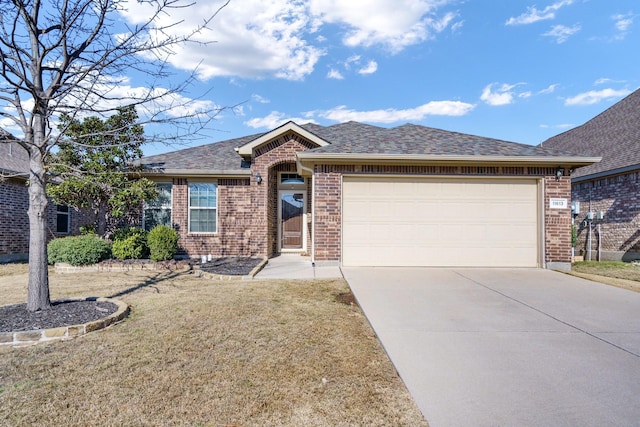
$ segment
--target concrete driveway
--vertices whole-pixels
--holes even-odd
[[[396,368],[431,426],[625,426],[640,425],[640,294],[542,269],[447,269],[425,268],[343,268],[344,275]]]

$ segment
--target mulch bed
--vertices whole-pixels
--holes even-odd
[[[236,275],[240,276],[247,275],[263,260],[259,258],[227,257],[222,258],[216,258],[203,264],[200,264],[200,269],[208,273],[231,276]]]
[[[110,302],[102,302],[87,300],[85,301],[59,302],[53,303],[51,309],[34,312],[27,311],[26,304],[20,304],[4,306],[0,307],[0,332],[15,332],[44,329],[82,324],[104,318],[117,311],[118,306]]]
[[[26,310],[26,304],[9,305],[0,307],[0,332],[16,332],[51,328],[82,324],[106,317],[118,310],[114,303],[91,301],[55,302],[50,309],[36,312],[30,312]],[[166,261],[162,266],[167,269],[172,270],[190,265],[197,266],[203,271],[214,274],[234,276],[248,275],[263,259],[257,258],[226,257],[214,259],[201,265],[197,260]],[[149,263],[149,260],[108,260],[101,263],[103,265],[115,264],[138,265]]]

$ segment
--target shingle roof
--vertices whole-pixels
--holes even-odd
[[[431,155],[454,156],[522,156],[551,157],[568,154],[556,150],[494,139],[410,124],[388,129],[373,126],[363,125],[353,122],[341,124],[341,132],[331,145],[314,149],[314,153],[385,154]]]
[[[29,174],[29,157],[27,151],[21,146],[14,142],[7,142],[14,139],[12,135],[5,131],[0,129],[0,173],[7,175],[17,175],[24,176]]]
[[[627,168],[640,167],[640,88],[584,124],[544,141],[540,146],[558,149],[584,156],[602,156],[602,161],[598,163],[577,169],[572,176],[576,178]]]
[[[184,149],[166,153],[145,157],[140,161],[144,165],[152,165],[157,164],[159,167],[174,170],[199,170],[226,171],[235,171],[246,170],[247,166],[243,164],[242,158],[236,153],[234,149],[255,139],[262,134],[248,136]]]
[[[310,150],[306,153],[335,154],[391,154],[457,156],[489,156],[548,157],[567,156],[568,153],[545,147],[527,145],[410,124],[406,124],[395,128],[384,128],[351,121],[330,126],[323,126],[311,123],[300,126],[330,144]],[[265,134],[258,134],[143,158],[141,163],[148,165],[156,163],[169,170],[202,170],[231,171],[246,170],[247,165],[242,163],[242,159],[234,149],[254,140]]]

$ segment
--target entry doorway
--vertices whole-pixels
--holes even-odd
[[[291,190],[281,190],[279,193],[278,205],[279,237],[279,250],[283,252],[292,251],[302,251],[306,248],[305,217],[304,208],[306,200],[306,196],[303,191]]]

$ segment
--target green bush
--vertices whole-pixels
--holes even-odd
[[[162,225],[158,225],[151,230],[148,235],[148,243],[150,251],[150,256],[152,260],[157,261],[172,259],[177,252],[178,233],[173,229],[167,226]]]
[[[138,259],[147,257],[149,254],[149,249],[147,241],[148,232],[138,227],[124,227],[115,231],[112,237],[113,241],[112,250],[113,256],[119,259]]]
[[[48,262],[51,264],[58,262],[68,263],[72,265],[87,265],[97,263],[111,256],[111,247],[109,243],[95,235],[82,235],[62,238],[52,240],[48,245]]]
[[[52,265],[59,262],[63,262],[63,251],[66,246],[65,238],[58,238],[51,240],[48,244],[47,248],[48,264]]]
[[[96,228],[95,224],[88,224],[79,227],[79,230],[82,235],[92,234],[96,234]]]
[[[141,235],[134,235],[122,240],[115,240],[112,245],[112,253],[115,258],[120,259],[138,259],[145,258],[148,254],[148,249],[146,239]]]
[[[146,241],[146,239],[148,232],[140,227],[129,226],[125,226],[117,229],[113,232],[111,239],[114,241],[124,240],[130,237],[138,235],[143,235]]]

